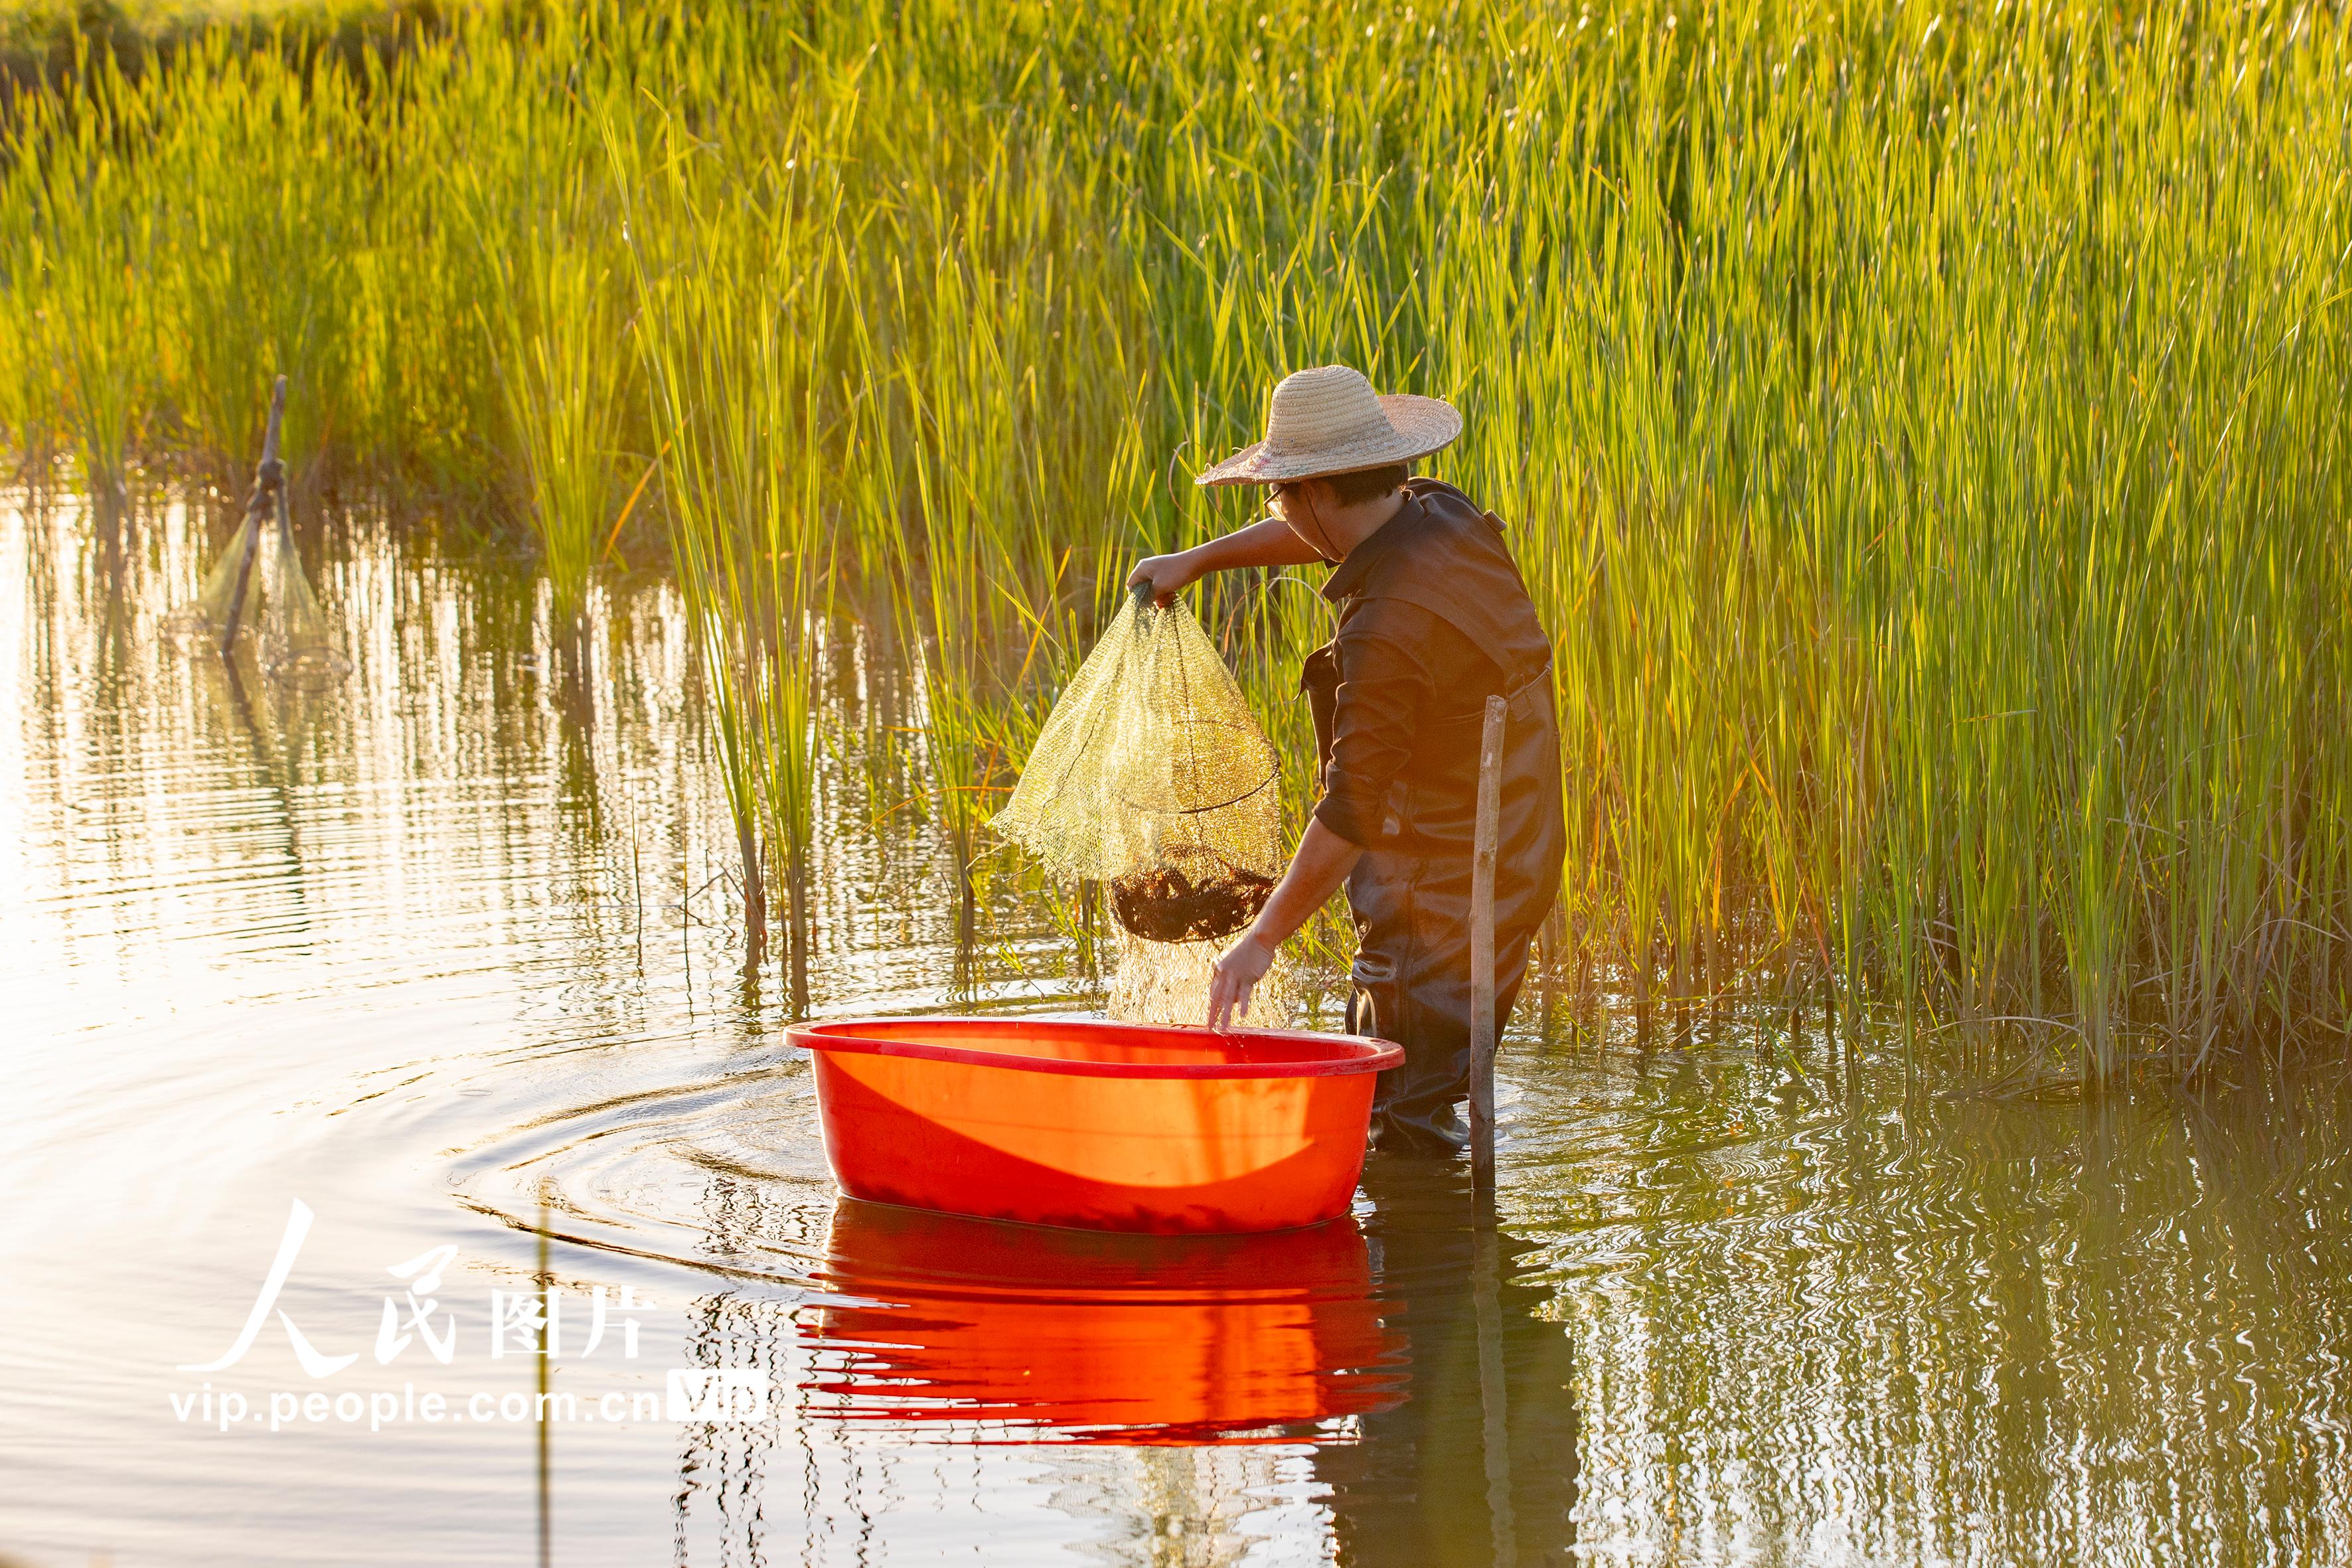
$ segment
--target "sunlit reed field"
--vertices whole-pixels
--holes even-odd
[[[802,975],[798,928],[823,724],[810,696],[850,626],[918,671],[908,798],[875,800],[877,819],[941,822],[980,883],[1024,874],[984,825],[1134,557],[1247,521],[1252,497],[1192,491],[1189,473],[1256,435],[1273,380],[1330,359],[1465,407],[1469,435],[1428,467],[1501,512],[1557,643],[1574,848],[1543,963],[1585,1028],[1727,1010],[2032,1080],[2169,1078],[2347,1026],[2347,439],[2352,47],[2327,6],[1371,5],[1304,7],[906,0],[776,8],[656,5],[455,14],[355,51],[279,33],[202,35],[128,71],[98,51],[15,103],[0,180],[0,416],[37,483],[78,482],[131,509],[161,483],[229,482],[257,448],[268,377],[287,371],[299,498],[364,489],[506,520],[537,537],[559,625],[593,627],[600,580],[623,565],[671,572],[691,613],[751,897],[753,958]],[[1286,754],[1292,820],[1312,805],[1312,749],[1295,667],[1328,625],[1311,592],[1222,580],[1197,598]],[[1076,954],[1098,919],[1075,889],[1065,899]]]

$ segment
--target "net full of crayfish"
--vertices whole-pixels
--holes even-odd
[[[1058,700],[994,827],[1029,850],[1055,877],[1103,884],[1123,937],[1110,995],[1113,1015],[1153,1022],[1197,1022],[1204,1006],[1207,965],[1217,945],[1244,929],[1266,902],[1283,867],[1278,761],[1234,679],[1197,619],[1181,605],[1160,607],[1137,595],[1125,605]],[[1252,1013],[1266,1022],[1286,1007],[1287,987],[1276,973]]]

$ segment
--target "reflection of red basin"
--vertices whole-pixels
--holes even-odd
[[[1164,1443],[1296,1439],[1297,1425],[1388,1407],[1399,1396],[1403,1374],[1390,1366],[1402,1342],[1383,1329],[1371,1297],[1366,1244],[1350,1219],[1265,1236],[1169,1238],[1045,1231],[845,1200],[836,1205],[820,1282],[826,1290],[864,1300],[803,1310],[795,1322],[814,1352],[815,1374],[802,1393],[804,1415],[853,1424],[989,1426],[1003,1439]]]
[[[814,1024],[788,1030],[791,1042],[813,1052],[824,1142],[836,1180],[853,1196],[962,1214],[1048,1225],[1165,1233],[1234,1233],[1311,1226],[1346,1212],[1361,1168],[1374,1073],[1402,1060],[1398,1047],[1354,1037],[1269,1030],[1229,1031],[1071,1021],[928,1017]]]

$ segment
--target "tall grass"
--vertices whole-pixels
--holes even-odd
[[[568,633],[579,627],[594,571],[621,522],[622,443],[634,377],[621,274],[627,266],[621,239],[621,209],[595,151],[596,127],[584,110],[599,104],[600,85],[583,78],[597,63],[581,55],[560,17],[534,69],[518,69],[490,100],[500,105],[496,152],[458,157],[447,168],[460,228],[480,248],[478,275],[487,287],[472,306],[488,349],[512,450],[504,461],[522,478],[520,506],[538,537],[558,623]]]
[[[981,824],[1133,557],[1246,521],[1247,497],[1194,495],[1181,474],[1254,436],[1273,379],[1331,358],[1465,406],[1468,436],[1432,467],[1503,513],[1557,646],[1573,839],[1555,969],[1576,974],[1587,1016],[1746,1001],[1830,1022],[1846,1041],[1891,1017],[1909,1051],[1948,1037],[2003,1065],[2070,1057],[2090,1080],[2200,1070],[2230,1046],[2346,1028],[2346,440],[2352,46],[2326,8],[1717,5],[1290,8],[844,3],[794,10],[659,5],[462,14],[384,55],[193,47],[133,81],[101,59],[19,107],[0,179],[0,263],[10,323],[72,322],[0,339],[25,451],[63,440],[94,474],[165,443],[195,460],[232,458],[259,359],[294,362],[308,451],[332,471],[513,499],[541,531],[560,596],[583,591],[635,460],[660,459],[650,500],[699,630],[751,900],[803,878],[816,736],[810,674],[846,620],[917,667],[925,798],[980,882],[993,874]],[[1293,813],[1312,800],[1295,664],[1328,626],[1310,592],[1258,579],[1213,584],[1202,600],[1289,755]],[[248,280],[276,271],[287,290],[229,333]],[[56,199],[87,187],[108,225]],[[171,243],[217,234],[226,258]]]

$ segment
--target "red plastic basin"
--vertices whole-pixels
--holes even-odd
[[[1083,1021],[918,1017],[810,1024],[788,1030],[790,1042],[813,1052],[824,1146],[836,1180],[851,1196],[940,1211],[1043,1225],[1153,1233],[1242,1233],[1310,1226],[1345,1213],[1360,1173],[1375,1073],[1402,1062],[1400,1047],[1356,1037],[1272,1030],[1212,1030]]]

